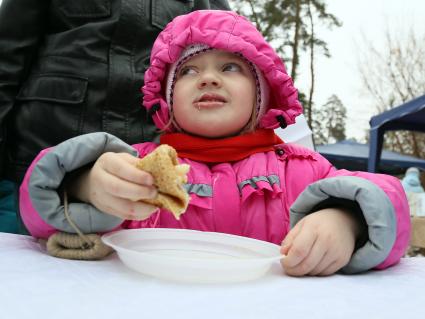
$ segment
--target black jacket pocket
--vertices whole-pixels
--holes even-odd
[[[40,75],[31,76],[22,87],[16,98],[21,101],[30,100],[35,100],[59,103],[72,105],[75,104],[80,104],[85,100],[88,83],[88,79],[71,75],[40,74]]]

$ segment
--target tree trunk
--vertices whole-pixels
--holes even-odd
[[[415,132],[410,132],[412,137],[412,145],[413,155],[416,157],[420,157],[420,153],[418,143],[417,137]]]
[[[314,47],[315,49],[314,40],[314,24],[313,17],[311,11],[311,4],[310,0],[309,0],[308,5],[308,12],[310,23],[311,40],[310,41],[310,67],[311,83],[308,102],[307,107],[307,118],[309,127],[312,127],[313,118],[312,120],[313,97],[315,80],[314,59]]]
[[[292,51],[293,53],[292,59],[292,63],[291,76],[293,81],[295,82],[296,74],[297,67],[299,59],[298,53],[300,25],[301,21],[300,17],[301,7],[301,0],[297,0],[296,3],[295,23],[294,38]]]
[[[257,15],[256,11],[254,7],[253,1],[249,0],[247,2],[249,3],[252,14],[252,16],[254,20],[256,27],[260,32],[263,32],[262,27],[261,29],[261,24]]]

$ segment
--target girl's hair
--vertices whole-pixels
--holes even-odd
[[[169,112],[169,119],[167,123],[165,125],[160,131],[160,133],[166,133],[169,128],[172,127],[178,132],[182,132],[182,131],[175,120],[174,113],[172,109],[170,109]]]

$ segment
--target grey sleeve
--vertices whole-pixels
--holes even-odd
[[[63,204],[58,193],[58,189],[66,175],[81,167],[94,162],[105,152],[125,152],[137,156],[137,151],[129,145],[112,135],[101,132],[78,136],[68,140],[56,146],[50,150],[35,164],[29,180],[28,190],[32,204],[44,221],[53,227],[64,232],[75,233],[75,231],[70,225],[65,217]],[[68,211],[71,219],[83,233],[87,233],[102,232],[110,230],[122,223],[122,220],[114,216],[102,212],[90,204],[84,203],[74,203],[70,202],[68,207]]]
[[[314,208],[331,197],[342,199],[350,200],[357,203],[360,208],[367,225],[367,232],[368,238],[365,244],[354,252],[348,264],[341,270],[346,273],[356,273],[368,270],[384,261],[390,252],[395,241],[396,237],[396,221],[394,208],[390,200],[383,190],[373,183],[366,179],[352,176],[340,176],[324,179],[316,182],[308,186],[299,196],[290,208],[290,219],[292,227],[304,217],[309,214],[314,212]]]

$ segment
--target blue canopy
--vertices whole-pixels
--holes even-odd
[[[368,165],[367,171],[371,172],[376,172],[381,157],[384,132],[391,130],[404,130],[425,132],[425,95],[419,97],[380,114],[372,117],[370,121],[370,145]]]
[[[336,167],[342,169],[365,171],[367,169],[369,153],[369,145],[347,140],[333,144],[320,145],[316,146],[316,150],[331,162]],[[404,173],[406,169],[413,166],[418,167],[425,168],[425,160],[410,156],[400,154],[395,152],[384,150],[379,165],[379,171],[384,173],[396,175]]]

